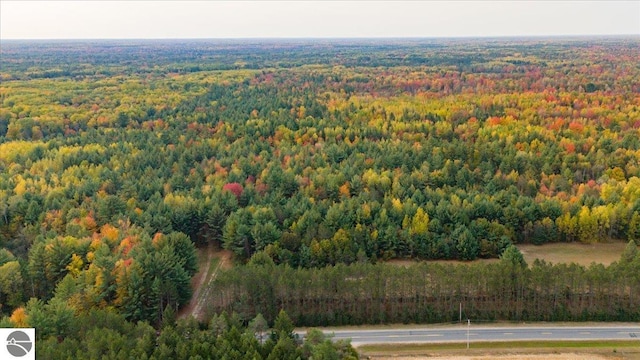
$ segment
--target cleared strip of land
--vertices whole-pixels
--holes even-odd
[[[202,250],[198,253],[199,261],[199,268],[197,274],[193,277],[192,282],[193,295],[188,305],[182,308],[178,316],[180,318],[186,318],[192,315],[195,319],[202,320],[204,313],[204,307],[208,300],[213,282],[221,268],[229,266],[231,256],[229,252],[217,250],[211,246],[206,249]]]
[[[640,358],[640,341],[627,340],[627,341],[522,341],[496,342],[473,342],[470,349],[466,349],[466,343],[412,344],[388,344],[362,345],[358,349],[365,359],[386,359],[403,360],[408,359],[471,360],[502,359],[533,360],[544,359],[567,360],[636,359]]]

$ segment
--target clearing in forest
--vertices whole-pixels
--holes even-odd
[[[615,261],[619,261],[621,255],[626,245],[626,242],[614,242],[610,243],[597,243],[593,244],[571,243],[556,243],[541,245],[534,245],[530,244],[516,245],[522,253],[526,262],[530,265],[537,259],[544,260],[551,263],[576,263],[581,265],[588,266],[593,262],[607,266]]]
[[[597,243],[593,244],[575,243],[551,243],[542,245],[524,244],[520,244],[516,245],[523,255],[526,262],[530,265],[537,259],[543,260],[547,262],[555,264],[562,263],[576,263],[584,266],[588,266],[592,263],[602,264],[606,266],[610,265],[613,261],[619,261],[620,257],[626,246],[626,242],[612,242],[610,243]],[[490,263],[499,262],[497,258],[485,259],[478,259],[471,261],[449,260],[427,260],[431,263],[450,264],[461,264]],[[391,259],[385,263],[406,267],[416,264],[421,260],[409,259]]]

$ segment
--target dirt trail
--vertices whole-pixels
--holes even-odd
[[[211,285],[221,268],[228,268],[231,264],[231,252],[224,250],[217,250],[214,246],[209,246],[206,251],[207,260],[203,262],[192,280],[193,295],[188,305],[187,305],[180,310],[177,317],[183,319],[192,316],[198,320],[202,320],[204,313],[204,307],[211,291]],[[209,275],[210,264],[216,257],[220,259],[214,270]]]

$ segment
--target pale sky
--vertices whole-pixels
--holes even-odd
[[[517,0],[487,1],[481,0],[459,1],[366,1],[270,1],[266,0],[250,1],[101,1],[50,1],[0,0],[0,39],[191,38],[217,38],[384,37],[467,37],[500,36],[597,35],[640,34],[640,0],[626,1],[533,1]]]

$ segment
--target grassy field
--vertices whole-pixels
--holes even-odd
[[[522,244],[517,246],[522,253],[527,263],[532,264],[536,258],[552,263],[570,263],[572,262],[587,266],[593,262],[608,265],[615,261],[618,261],[626,245],[626,242],[619,242],[588,244],[576,243],[554,243],[542,245]],[[490,263],[500,261],[497,259],[478,259],[473,261],[443,260],[429,260],[430,263],[453,264],[461,264]],[[393,259],[386,262],[398,266],[409,266],[421,260],[403,259]]]
[[[608,265],[615,261],[618,261],[626,245],[626,242],[613,242],[611,243],[583,244],[579,243],[555,243],[538,246],[529,244],[517,245],[518,248],[522,253],[528,264],[532,264],[535,259],[540,259],[552,263],[570,263],[572,262],[587,266],[593,262]]]
[[[489,359],[493,358],[506,359],[547,359],[551,358],[558,359],[640,359],[640,341],[552,341],[548,342],[528,341],[518,341],[514,342],[473,342],[468,350],[465,343],[419,344],[386,344],[360,346],[358,349],[364,359],[431,359],[435,358],[442,359]]]

